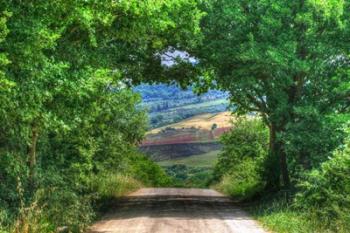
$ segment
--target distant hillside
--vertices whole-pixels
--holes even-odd
[[[143,84],[134,88],[135,91],[141,94],[143,101],[141,107],[146,108],[149,112],[150,122],[151,128],[154,128],[174,123],[199,114],[208,113],[215,113],[225,111],[227,110],[228,106],[227,94],[223,92],[212,90],[204,94],[199,96],[194,93],[191,88],[184,90],[174,85],[167,85],[163,84],[155,85],[149,85]]]
[[[139,92],[143,98],[143,102],[147,103],[151,102],[168,100],[175,101],[180,100],[184,101],[185,99],[191,102],[197,102],[194,100],[209,100],[223,98],[227,98],[227,94],[223,92],[215,90],[211,90],[204,94],[199,96],[194,93],[191,87],[185,90],[182,89],[175,85],[158,84],[150,85],[146,84],[142,84],[134,88],[134,91]]]
[[[232,126],[232,122],[234,119],[231,113],[226,111],[227,112],[214,113],[210,113],[198,115],[181,121],[180,122],[161,127],[151,130],[146,135],[150,136],[153,134],[157,134],[163,131],[166,131],[167,128],[178,129],[192,129],[194,128],[207,131],[218,130],[222,128],[229,128]]]
[[[232,125],[233,118],[229,112],[221,112],[223,113],[197,115],[197,116],[169,125],[151,130],[147,133],[146,138],[143,142],[142,146],[172,144],[197,143],[215,142],[222,134],[230,129]]]
[[[166,159],[157,162],[160,166],[166,167],[176,165],[184,165],[192,167],[201,167],[210,168],[214,167],[214,166],[217,161],[220,150],[209,150],[211,151],[201,154],[199,154],[186,157],[175,158],[166,160]]]
[[[205,142],[201,143],[197,142],[199,143],[165,144],[145,145],[140,147],[141,151],[155,161],[160,161],[177,159],[190,157],[194,155],[200,155],[208,153],[212,151],[217,151],[221,149],[221,144],[217,142]]]

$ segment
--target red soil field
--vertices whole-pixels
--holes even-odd
[[[203,142],[210,142],[217,141],[222,134],[229,131],[232,127],[222,127],[211,131],[200,129],[193,130],[188,132],[186,129],[175,129],[169,136],[169,132],[161,132],[154,134],[148,135],[146,139],[142,142],[141,146],[161,145],[172,144],[194,143]]]

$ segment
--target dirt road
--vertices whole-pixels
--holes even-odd
[[[258,224],[226,197],[215,191],[207,189],[152,188],[150,189],[141,189],[122,200],[112,205],[110,213],[107,214],[104,219],[94,224],[88,232],[91,233],[267,233]]]

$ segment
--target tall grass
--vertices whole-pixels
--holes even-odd
[[[91,195],[80,196],[73,192],[62,188],[58,189],[38,189],[35,194],[32,200],[25,200],[24,195],[24,191],[19,180],[17,190],[20,201],[18,212],[10,216],[6,209],[0,209],[0,233],[56,233],[58,228],[65,228],[70,232],[80,232],[90,224],[95,214],[92,208],[92,200],[99,201],[109,200],[113,198],[120,197],[142,187],[142,183],[129,176],[116,173],[107,173],[97,175],[91,178]]]
[[[102,174],[95,177],[92,182],[93,188],[93,190],[96,190],[100,198],[109,198],[120,197],[138,189],[142,187],[142,183],[130,176],[117,173],[109,173],[107,174]]]
[[[263,199],[256,203],[249,203],[247,209],[251,214],[254,217],[266,228],[275,233],[350,233],[344,224],[344,222],[339,222],[334,218],[334,224],[338,224],[337,230],[332,227],[326,222],[321,220],[313,209],[305,210],[296,207],[292,201],[278,195],[266,195]]]
[[[278,233],[322,233],[316,230],[318,228],[315,223],[308,218],[305,213],[298,211],[294,209],[290,206],[286,200],[282,199],[275,199],[271,196],[271,200],[264,200],[258,203],[251,204],[248,210],[262,225],[273,232]]]
[[[0,225],[0,232],[19,233],[54,233],[55,229],[53,225],[48,221],[46,213],[44,212],[45,204],[39,204],[40,200],[44,194],[43,190],[38,190],[35,194],[33,200],[27,204],[24,197],[24,190],[21,182],[19,178],[17,180],[17,191],[19,195],[20,207],[17,216],[12,224],[6,228],[1,229]],[[2,217],[5,218],[9,216],[0,216],[0,224]],[[5,211],[1,211],[0,214],[5,214]]]
[[[10,233],[54,233],[55,229],[52,224],[50,224],[45,215],[43,207],[38,205],[37,201],[33,201],[28,207],[21,207],[20,213],[14,224],[10,229]]]
[[[249,199],[256,195],[257,193],[261,192],[264,187],[264,183],[259,173],[257,163],[252,159],[248,158],[242,160],[239,164],[234,166],[231,171],[224,175],[219,182],[213,186],[213,187],[221,192],[234,198],[237,200],[244,200]]]

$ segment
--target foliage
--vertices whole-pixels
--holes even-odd
[[[300,179],[305,170],[316,169],[320,168],[320,165],[331,157],[332,157],[332,153],[338,146],[342,144],[346,134],[342,128],[343,123],[348,121],[341,118],[347,114],[341,114],[325,116],[322,116],[317,113],[304,111],[303,115],[303,119],[301,119],[296,123],[288,127],[287,131],[283,137],[286,145],[285,148],[288,153],[294,155],[293,157],[289,157],[289,167],[293,179],[295,180]]]
[[[156,79],[157,70],[161,69],[161,53],[171,47],[184,49],[196,42],[192,39],[199,33],[198,23],[202,14],[196,7],[196,0],[152,1],[125,0],[119,1],[71,0],[65,1],[30,0],[26,1],[0,1],[0,205],[6,214],[4,226],[12,225],[17,221],[26,221],[30,229],[36,224],[48,226],[54,231],[56,227],[67,226],[74,232],[81,231],[93,219],[93,199],[97,190],[91,190],[89,186],[93,177],[104,172],[112,174],[129,172],[130,177],[134,176],[149,184],[163,184],[162,171],[150,162],[141,157],[134,157],[135,146],[142,140],[147,126],[145,112],[134,107],[140,103],[140,97],[134,94],[128,86],[132,83],[139,83],[152,77]],[[23,215],[21,211],[22,207],[31,211]],[[18,232],[24,232],[28,229],[23,226]],[[24,192],[19,192],[18,187],[20,183]],[[37,229],[32,231],[41,232]],[[136,164],[134,169],[132,163]]]
[[[168,186],[172,184],[172,180],[167,175],[163,169],[158,165],[145,156],[136,155],[133,157],[131,157],[130,162],[131,171],[129,172],[134,175],[132,176],[136,179],[140,181],[145,185],[152,187],[161,187]]]
[[[201,24],[203,34],[202,43],[190,52],[199,59],[199,66],[202,70],[202,76],[197,84],[204,89],[214,86],[229,93],[231,102],[237,107],[237,112],[242,114],[254,112],[259,114],[269,129],[269,154],[264,162],[259,165],[264,170],[262,178],[269,190],[281,190],[282,186],[291,191],[296,183],[301,183],[303,188],[300,194],[301,206],[305,200],[305,211],[294,210],[284,206],[277,210],[276,216],[272,213],[270,225],[276,225],[281,232],[314,232],[314,228],[301,220],[301,225],[296,222],[315,212],[326,224],[331,221],[339,226],[330,230],[325,226],[320,226],[320,232],[332,230],[348,232],[342,207],[347,205],[346,193],[348,168],[345,161],[332,153],[344,140],[343,124],[349,121],[349,95],[350,85],[349,61],[350,49],[348,41],[349,36],[350,10],[349,1],[311,1],[307,0],[287,1],[258,0],[258,1],[219,0],[217,1],[203,1],[201,7],[207,13]],[[218,175],[228,180],[229,172],[217,170]],[[223,168],[227,163],[221,162]],[[310,175],[303,176],[311,170]],[[242,161],[237,161],[239,166]],[[289,216],[291,220],[288,225]]]
[[[208,88],[214,86],[229,93],[231,102],[235,104],[238,113],[256,112],[260,114],[264,121],[271,131],[270,144],[270,151],[275,163],[269,178],[269,185],[271,189],[278,189],[281,185],[290,186],[290,176],[287,161],[292,160],[299,165],[308,164],[312,166],[316,166],[327,157],[328,152],[334,149],[334,141],[340,142],[332,139],[319,156],[326,156],[312,161],[315,154],[311,152],[306,144],[314,143],[307,136],[313,136],[312,140],[316,142],[323,142],[328,133],[336,130],[340,125],[336,125],[332,130],[330,126],[325,127],[327,117],[335,113],[344,115],[349,109],[348,97],[349,93],[349,60],[350,48],[348,44],[348,25],[350,21],[349,9],[350,5],[348,1],[339,0],[333,1],[322,1],[300,0],[296,1],[270,0],[220,0],[216,1],[203,1],[201,5],[206,14],[201,23],[203,35],[202,43],[191,51],[200,60],[199,65],[203,70],[203,75],[198,84]],[[297,138],[296,131],[301,125],[305,129],[313,117],[317,117],[312,125],[313,129],[318,129],[314,134],[308,135],[311,130]],[[296,141],[305,141],[305,144],[295,145]],[[287,148],[291,142],[293,148]]]
[[[0,1],[0,215],[1,227],[23,233],[52,231],[61,226],[68,226],[71,231],[81,232],[93,218],[94,198],[99,195],[112,195],[113,189],[107,189],[107,185],[120,183],[120,190],[130,190],[120,175],[155,186],[171,183],[160,168],[135,152],[135,148],[142,139],[146,129],[146,114],[135,106],[140,104],[139,98],[128,86],[149,81],[171,83],[174,79],[183,87],[194,83],[200,89],[217,88],[230,93],[230,99],[240,113],[255,112],[259,114],[270,131],[270,154],[267,155],[267,134],[261,123],[246,124],[230,133],[223,140],[226,146],[215,172],[215,181],[234,179],[241,185],[247,180],[246,186],[234,187],[233,192],[249,196],[265,182],[271,188],[290,187],[290,170],[296,183],[305,170],[315,169],[300,182],[302,189],[300,196],[315,214],[325,221],[332,221],[347,229],[349,203],[348,196],[348,148],[331,155],[331,151],[343,142],[344,133],[339,130],[344,122],[349,120],[350,50],[349,44],[350,2],[342,0],[325,1],[303,0],[292,1],[274,0],[226,0],[208,1],[186,0],[122,0],[118,1],[72,0],[60,1],[36,0],[16,1]],[[211,172],[202,168],[195,169],[178,166],[172,169],[180,181],[190,185],[203,186]],[[195,63],[177,59],[173,66],[162,66],[162,55],[173,50],[187,51],[197,58]],[[254,173],[248,178],[247,171]],[[102,183],[92,185],[93,181]]]
[[[212,177],[212,168],[204,167],[197,167],[187,166],[184,164],[175,164],[170,166],[166,166],[165,169],[168,175],[173,178],[173,186],[177,187],[200,188],[207,188]]]
[[[237,200],[242,200],[249,199],[255,196],[255,195],[263,190],[265,183],[259,170],[261,169],[258,163],[251,158],[246,158],[241,161],[240,160],[239,165],[231,167],[231,170],[226,174],[222,176],[219,183],[213,186],[218,190],[228,195],[233,197]]]
[[[43,233],[56,232],[57,226],[64,226],[62,224],[73,232],[79,232],[80,229],[85,229],[94,216],[91,207],[90,200],[85,197],[77,195],[77,194],[68,190],[59,191],[55,190],[42,189],[36,191],[32,202],[27,205],[22,201],[19,213],[12,227],[10,227],[10,232],[31,233]]]
[[[108,199],[116,197],[120,197],[133,191],[134,191],[143,186],[143,184],[132,177],[124,174],[112,173],[104,173],[106,174],[101,173],[92,178],[91,184],[92,186],[91,188],[96,191],[99,198],[104,199]]]
[[[335,151],[333,156],[327,161],[322,164],[321,168],[317,170],[313,170],[307,174],[305,180],[300,181],[300,191],[297,195],[296,200],[296,206],[304,210],[310,211],[312,215],[336,232],[346,232],[350,231],[350,218],[349,214],[350,210],[350,143],[349,139],[342,149]]]
[[[11,213],[12,219],[8,219],[7,226],[15,217],[19,222],[26,221],[29,228],[40,227],[46,225],[51,229],[61,226],[67,226],[74,232],[84,228],[90,223],[94,216],[92,202],[98,189],[89,189],[90,180],[101,171],[108,171],[115,170],[123,172],[131,167],[128,160],[135,149],[133,144],[142,138],[142,134],[145,130],[145,121],[143,113],[136,109],[135,105],[138,100],[129,90],[125,89],[117,92],[112,92],[103,96],[106,102],[100,104],[99,108],[95,108],[95,99],[91,104],[95,111],[90,111],[89,115],[78,115],[83,122],[76,125],[70,124],[68,129],[62,132],[49,132],[41,136],[37,158],[40,165],[36,167],[35,190],[31,192],[32,186],[28,179],[29,169],[26,165],[25,155],[15,157],[9,152],[1,156],[0,173],[4,181],[0,183],[1,188],[0,197],[1,201]],[[34,215],[29,219],[22,219],[19,205],[23,202],[23,208],[31,210],[31,214],[22,215],[28,217]],[[23,196],[19,196],[17,187],[18,182],[17,177],[21,180],[23,188]],[[139,126],[131,132],[127,131],[135,125]],[[87,108],[89,99],[85,98],[85,105]],[[40,194],[39,199],[35,201],[38,191]],[[112,117],[116,117],[117,121],[111,121]],[[133,159],[137,162],[142,157]],[[100,130],[104,134],[98,134]],[[132,186],[129,182],[126,186]],[[136,176],[135,172],[130,174]],[[20,228],[20,232],[25,229]],[[46,222],[44,225],[43,218]]]
[[[265,172],[264,167],[266,166],[268,150],[268,131],[260,119],[249,119],[239,118],[235,123],[233,129],[222,136],[223,150],[221,154],[219,154],[218,162],[216,165],[214,173],[214,182],[217,182],[216,188],[225,193],[238,199],[248,199],[255,195],[263,189],[265,184],[264,175]]]
[[[325,233],[328,231],[317,224],[319,223],[307,217],[307,213],[302,212],[295,209],[290,206],[286,200],[280,197],[274,197],[268,196],[259,203],[254,203],[254,206],[248,207],[248,211],[265,227],[274,232],[279,233],[314,233],[316,232],[321,233]]]
[[[219,154],[219,159],[216,168],[215,176],[218,180],[225,174],[232,170],[233,167],[238,164],[245,159],[251,158],[255,161],[262,163],[267,154],[268,146],[268,132],[266,128],[263,124],[260,119],[252,119],[238,118],[233,127],[230,131],[222,136],[221,141],[224,147],[221,154]]]
[[[249,207],[249,211],[264,225],[275,232],[293,232],[297,233],[306,232],[321,232],[337,232],[341,233],[349,232],[349,180],[350,176],[349,171],[349,139],[345,144],[333,152],[333,155],[328,158],[328,160],[322,163],[321,168],[314,169],[304,174],[304,176],[299,178],[298,188],[294,198],[289,197],[290,193],[283,192],[266,195],[255,203]]]

